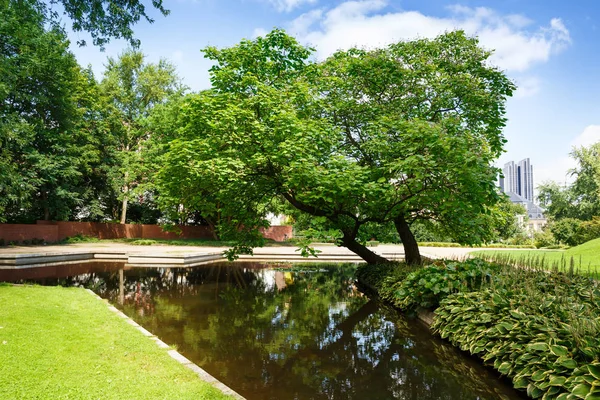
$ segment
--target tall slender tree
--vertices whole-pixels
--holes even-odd
[[[128,203],[144,179],[142,150],[151,133],[145,121],[154,107],[165,102],[171,97],[183,93],[184,89],[175,71],[174,66],[165,60],[161,60],[157,63],[144,63],[144,54],[135,50],[127,50],[115,59],[109,57],[101,87],[104,95],[110,100],[111,127],[117,148],[118,162],[110,173],[113,186],[118,193],[121,203],[120,223],[126,223]]]

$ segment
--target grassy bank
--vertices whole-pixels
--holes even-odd
[[[420,308],[434,310],[432,331],[461,349],[478,357],[511,380],[515,388],[525,391],[532,398],[568,400],[577,399],[600,399],[600,289],[595,280],[580,275],[557,272],[548,273],[539,269],[519,268],[477,259],[470,259],[463,262],[440,260],[431,265],[416,270],[403,266],[362,266],[357,269],[357,278],[377,291],[381,298],[407,313],[413,313]]]
[[[108,309],[106,305],[82,289],[74,288],[0,285],[0,399],[133,399],[223,399],[227,397],[170,357],[166,349],[162,349]]]
[[[487,250],[481,251],[474,251],[470,255],[500,260],[501,259],[510,259],[515,262],[526,260],[526,264],[530,265],[534,264],[541,268],[550,269],[556,266],[560,269],[569,268],[572,262],[576,270],[579,268],[580,272],[587,273],[588,269],[592,272],[600,272],[600,238],[566,250],[518,250],[496,251]]]

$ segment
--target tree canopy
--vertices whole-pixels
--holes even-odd
[[[385,48],[373,50],[353,49],[338,52],[323,62],[311,61],[312,49],[302,46],[280,29],[226,49],[206,48],[205,55],[216,63],[211,70],[212,90],[189,96],[179,110],[178,127],[168,146],[159,175],[160,192],[175,199],[186,193],[187,204],[194,204],[208,189],[223,204],[237,198],[247,209],[233,220],[248,228],[255,225],[265,202],[278,197],[302,212],[327,219],[341,234],[340,243],[371,263],[386,262],[358,240],[360,230],[372,224],[394,224],[404,245],[407,261],[419,262],[421,258],[409,225],[420,219],[438,221],[458,242],[471,244],[485,242],[493,233],[486,222],[490,217],[490,209],[500,198],[494,184],[498,171],[492,164],[503,149],[504,103],[515,87],[501,71],[488,65],[489,53],[479,47],[476,39],[467,37],[461,32],[447,33],[436,38],[395,43]],[[169,179],[183,182],[184,189],[174,189],[167,184]]]
[[[577,161],[578,166],[568,172],[575,177],[575,181],[570,185],[563,186],[554,182],[547,182],[539,186],[539,203],[546,208],[546,213],[552,220],[559,220],[565,218],[573,218],[586,221],[590,220],[595,216],[600,216],[600,143],[596,143],[586,147],[574,147],[570,155]]]

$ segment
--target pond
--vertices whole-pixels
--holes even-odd
[[[409,319],[365,296],[355,287],[353,279],[354,267],[350,265],[219,263],[193,268],[148,268],[126,269],[119,263],[91,263],[7,272],[0,270],[0,281],[34,281],[38,283],[88,287],[120,308],[130,317],[221,381],[248,399],[520,399],[525,397],[491,371],[443,341],[433,337],[419,321]]]

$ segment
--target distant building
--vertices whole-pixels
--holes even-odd
[[[533,168],[528,157],[516,163],[512,161],[505,164],[503,170],[504,177],[500,177],[499,184],[503,192],[507,194],[513,203],[523,205],[527,213],[519,217],[519,221],[526,227],[529,232],[541,231],[547,222],[542,209],[534,203],[534,189]],[[525,225],[524,221],[527,216],[528,221]]]
[[[518,216],[519,223],[525,227],[530,233],[542,231],[543,227],[547,224],[547,220],[544,215],[542,208],[521,196],[512,192],[507,193],[512,203],[522,205],[526,211],[526,214]],[[526,218],[528,222],[524,222]]]
[[[534,203],[534,195],[533,168],[528,157],[516,163],[512,161],[509,162],[504,165],[503,172],[504,177],[500,179],[500,186],[503,191],[508,194],[512,192]]]

